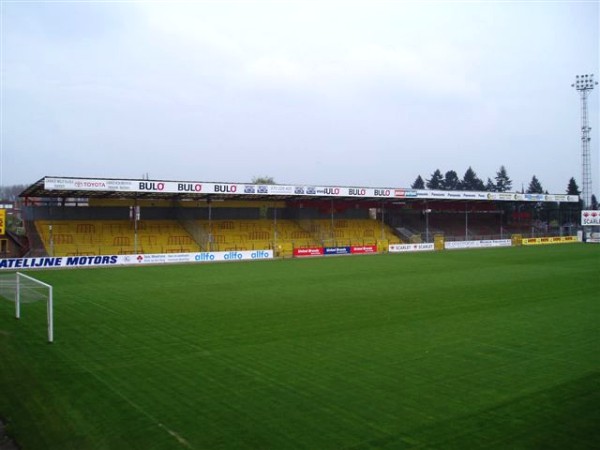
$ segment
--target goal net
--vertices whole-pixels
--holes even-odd
[[[53,290],[52,286],[30,276],[17,272],[18,273],[0,274],[0,297],[4,298],[15,303],[15,317],[20,320],[21,314],[21,304],[31,303],[39,301],[45,301],[47,306],[47,316],[48,342],[53,342]]]

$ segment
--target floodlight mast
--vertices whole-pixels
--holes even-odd
[[[581,131],[582,153],[582,192],[583,208],[591,206],[592,180],[591,172],[590,135],[591,127],[588,126],[587,101],[588,96],[598,82],[593,80],[594,74],[585,74],[583,75],[577,75],[575,82],[571,86],[575,88],[580,93],[581,103]]]

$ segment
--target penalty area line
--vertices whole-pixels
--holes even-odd
[[[130,399],[110,384],[88,369],[84,367],[82,368],[111,391],[125,401],[136,410],[145,416],[162,429],[178,441],[179,444],[188,449],[193,449],[189,442],[175,431],[170,429],[157,420],[157,419],[145,410],[139,405]]]

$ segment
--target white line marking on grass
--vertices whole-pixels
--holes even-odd
[[[83,369],[104,385],[110,390],[124,400],[130,405],[148,418],[156,424],[160,428],[166,431],[170,435],[174,437],[181,445],[187,448],[191,449],[193,448],[188,441],[181,436],[176,432],[170,429],[161,423],[153,416],[141,407],[104,380],[94,373],[84,367]]]
[[[581,362],[564,358],[555,357],[553,353],[547,355],[536,352],[522,350],[494,344],[479,341],[475,341],[471,340],[471,341],[483,346],[491,348],[496,349],[502,350],[510,353],[514,353],[530,357],[530,358],[535,359],[554,361],[571,364],[585,365]]]
[[[135,409],[141,413],[153,422],[160,428],[164,430],[178,441],[184,448],[194,449],[189,442],[175,431],[168,428],[160,422],[156,418],[141,407],[141,406],[134,402],[110,384],[101,378],[96,374],[82,365],[80,364],[81,369],[88,373],[115,394],[120,397]]]
[[[177,433],[175,431],[171,430],[163,425],[162,423],[158,423],[158,426],[164,429],[171,435],[176,438],[177,441],[185,447],[188,448],[192,448],[188,441],[182,437]]]

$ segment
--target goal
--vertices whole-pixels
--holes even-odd
[[[53,287],[50,285],[25,274],[17,272],[16,273],[0,274],[0,296],[15,303],[15,318],[21,319],[21,305],[27,303],[31,303],[39,301],[45,301],[47,306],[47,330],[48,342],[52,343],[54,339],[53,326]]]

